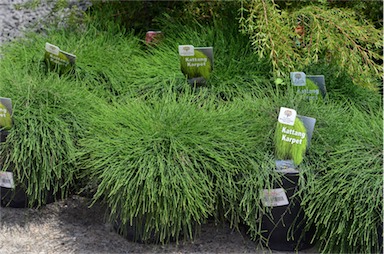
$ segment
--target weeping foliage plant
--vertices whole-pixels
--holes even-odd
[[[346,8],[329,7],[322,1],[312,1],[308,4],[302,4],[301,7],[290,8],[282,2],[271,0],[242,1],[240,23],[242,31],[250,37],[256,54],[269,60],[275,72],[282,75],[288,75],[291,70],[303,69],[319,62],[334,63],[342,68],[343,72],[347,73],[353,80],[353,84],[368,88],[376,89],[381,77],[381,68],[380,61],[382,57],[381,52],[383,43],[381,30],[377,29],[369,22],[360,18],[353,10]]]
[[[215,97],[204,94],[204,89],[197,93],[188,92],[188,84],[184,93],[173,92],[173,87],[169,88],[169,92],[143,100],[139,99],[129,99],[126,103],[100,107],[99,112],[91,120],[93,127],[82,141],[84,166],[98,184],[98,189],[93,199],[104,199],[110,209],[110,221],[120,220],[122,233],[127,234],[128,230],[125,226],[139,222],[140,227],[136,227],[136,234],[145,242],[154,236],[156,241],[166,242],[173,238],[177,239],[181,236],[193,238],[193,227],[202,223],[210,216],[214,215],[218,193],[224,193],[223,197],[231,197],[233,191],[231,183],[237,172],[249,163],[249,154],[247,148],[249,135],[244,130],[238,120],[239,111],[224,104],[218,104]]]
[[[39,206],[45,203],[48,193],[56,195],[66,196],[74,185],[78,171],[74,165],[74,158],[76,150],[76,141],[82,134],[85,127],[86,118],[89,113],[87,109],[92,104],[89,93],[79,82],[67,77],[60,77],[55,73],[45,73],[41,67],[35,59],[39,59],[41,55],[30,49],[31,40],[27,39],[13,43],[4,48],[4,55],[0,63],[2,73],[0,77],[0,96],[11,98],[13,106],[13,126],[10,130],[6,142],[1,144],[0,156],[2,164],[2,170],[12,171],[16,186],[25,190],[30,206]]]
[[[334,147],[330,154],[328,165],[320,164],[313,165],[318,172],[325,167],[326,171],[316,177],[311,188],[308,188],[302,204],[310,221],[317,226],[316,236],[319,240],[321,251],[327,253],[377,253],[382,252],[382,217],[383,213],[382,166],[383,162],[382,151],[382,120],[381,115],[375,112],[366,113],[351,107],[349,114],[350,119],[344,134],[344,140]]]

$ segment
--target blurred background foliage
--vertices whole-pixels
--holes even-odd
[[[381,1],[336,1],[332,0],[302,1],[246,0],[243,1],[94,1],[92,9],[104,15],[98,18],[106,20],[115,20],[129,31],[132,30],[137,34],[144,36],[145,32],[149,30],[162,30],[164,17],[168,17],[168,22],[177,21],[189,25],[197,23],[208,24],[220,20],[223,25],[237,23],[240,32],[247,36],[252,44],[253,53],[269,61],[271,68],[270,74],[275,77],[288,77],[289,72],[310,69],[315,64],[339,66],[340,74],[346,72],[355,85],[382,91],[382,42],[383,7]]]

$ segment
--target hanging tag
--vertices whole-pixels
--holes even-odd
[[[262,201],[263,205],[267,207],[271,207],[284,206],[289,204],[289,202],[285,192],[283,188],[280,188],[276,189],[263,189],[262,192]]]
[[[14,188],[13,173],[11,172],[0,172],[0,187],[9,188]]]

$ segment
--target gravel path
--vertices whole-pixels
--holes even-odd
[[[68,199],[49,204],[39,209],[0,208],[0,253],[4,254],[13,253],[78,253],[82,254],[107,253],[260,253],[283,254],[288,252],[271,251],[260,247],[243,232],[234,231],[226,225],[215,225],[211,223],[202,226],[201,233],[194,242],[182,242],[163,245],[134,243],[127,240],[115,232],[110,224],[105,222],[105,210],[103,206],[96,205],[89,208],[90,199],[84,197],[73,196]],[[313,253],[317,251],[313,247],[300,253]]]
[[[21,37],[25,31],[29,30],[37,32],[43,32],[46,28],[48,24],[56,23],[59,25],[65,25],[65,18],[68,17],[68,13],[75,8],[77,8],[79,12],[84,11],[91,5],[90,1],[84,0],[68,0],[68,6],[55,12],[56,0],[0,0],[0,44],[10,41],[18,37]]]

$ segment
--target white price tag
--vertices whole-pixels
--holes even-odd
[[[179,55],[182,56],[194,56],[194,46],[192,45],[179,45]]]
[[[279,188],[277,189],[263,189],[262,194],[262,201],[263,205],[269,207],[284,206],[289,204],[289,202],[285,192],[283,188]]]
[[[294,125],[297,114],[297,112],[293,109],[282,107],[281,106],[280,111],[278,118],[278,121],[283,124],[291,125],[292,126]]]
[[[290,75],[290,77],[292,85],[297,86],[305,86],[306,84],[306,74],[303,72],[291,72]]]
[[[50,53],[55,55],[58,56],[60,51],[59,47],[56,46],[52,44],[48,43],[46,43],[45,46],[45,50]]]
[[[14,188],[13,173],[11,172],[0,172],[0,187],[9,188]]]

